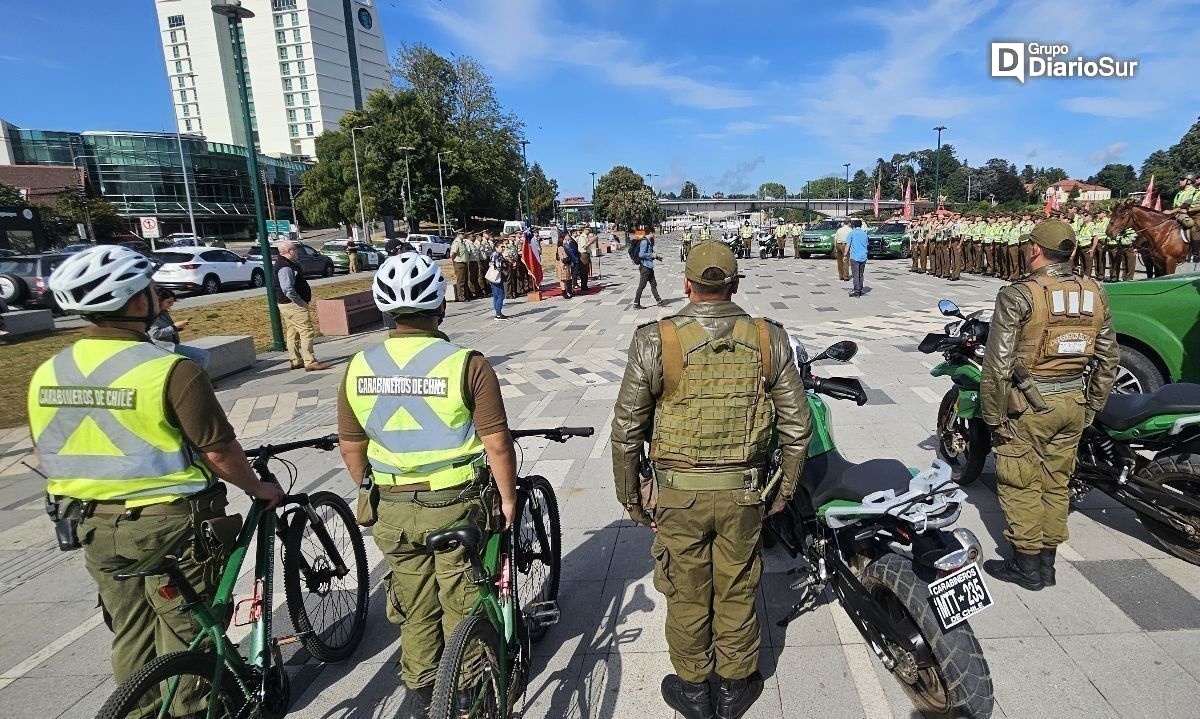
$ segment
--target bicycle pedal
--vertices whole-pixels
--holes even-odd
[[[560,611],[558,607],[557,601],[545,601],[530,604],[529,617],[537,621],[540,625],[547,626],[557,624],[560,620]]]

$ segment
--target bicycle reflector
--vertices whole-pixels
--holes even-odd
[[[160,586],[156,590],[159,596],[168,601],[172,601],[178,598],[181,594],[178,588],[170,582]]]

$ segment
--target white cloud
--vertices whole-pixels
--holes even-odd
[[[460,40],[491,71],[514,75],[535,65],[562,64],[589,69],[616,86],[656,90],[676,104],[701,109],[729,109],[749,106],[755,102],[751,93],[698,80],[678,71],[672,63],[641,58],[641,47],[614,33],[599,32],[592,28],[578,28],[556,18],[553,8],[543,0],[472,0],[452,6],[428,0],[418,8],[426,17]]]
[[[749,121],[737,121],[727,124],[725,129],[728,133],[741,134],[747,134],[756,132],[767,128],[770,126],[764,123]]]
[[[1127,97],[1105,96],[1081,96],[1067,99],[1061,102],[1060,106],[1073,112],[1093,115],[1110,118],[1135,118],[1152,116],[1165,109],[1165,102],[1149,99],[1136,99]]]
[[[1088,157],[1088,161],[1093,164],[1103,166],[1117,161],[1122,159],[1129,146],[1128,142],[1119,141],[1110,144],[1106,147],[1091,153]]]

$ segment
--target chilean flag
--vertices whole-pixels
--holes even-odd
[[[1157,212],[1162,212],[1161,196],[1157,196],[1155,200],[1154,209]]]
[[[543,268],[541,263],[539,254],[531,244],[535,241],[536,235],[525,234],[522,238],[521,258],[523,263],[528,269],[534,281],[535,286],[540,289],[543,278]]]
[[[1150,208],[1153,195],[1154,195],[1154,183],[1155,177],[1153,172],[1146,193],[1142,202],[1142,207]]]
[[[911,179],[909,179],[906,186],[905,192],[903,216],[906,220],[911,219],[912,215],[911,190]]]

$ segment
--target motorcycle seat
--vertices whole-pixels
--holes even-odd
[[[1187,414],[1200,413],[1200,384],[1190,383],[1177,383],[1163,386],[1151,394],[1116,394],[1109,397],[1106,406],[1097,416],[1096,421],[1106,427],[1115,430],[1121,431],[1129,429],[1156,416],[1175,414]]]
[[[814,509],[834,500],[860,502],[869,495],[879,491],[896,490],[898,494],[908,489],[912,475],[907,466],[899,460],[882,458],[869,460],[859,464],[851,462],[837,452],[832,451],[807,459],[801,483],[811,496]]]

